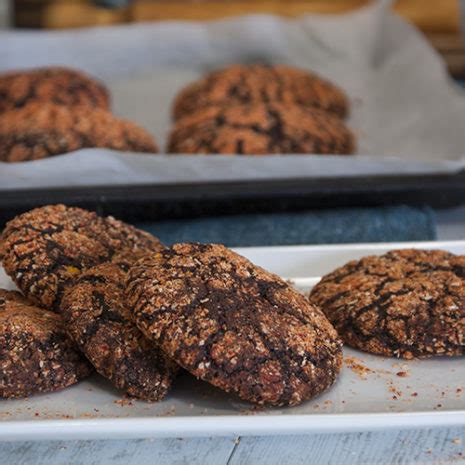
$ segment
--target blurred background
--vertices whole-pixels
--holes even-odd
[[[310,13],[345,13],[370,3],[370,0],[0,0],[0,27],[35,28],[46,28],[55,29],[161,20],[206,20],[252,13],[271,13],[290,17]],[[420,28],[426,35],[434,47],[444,58],[452,75],[459,77],[465,77],[465,43],[461,32],[464,15],[464,0],[396,0],[393,9],[399,14]]]

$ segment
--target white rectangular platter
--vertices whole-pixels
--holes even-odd
[[[345,348],[343,370],[336,384],[326,393],[297,407],[276,409],[258,409],[185,374],[177,379],[169,396],[160,403],[149,403],[124,399],[106,380],[96,375],[73,387],[58,393],[36,396],[22,400],[0,400],[0,440],[9,440],[131,438],[284,434],[358,431],[379,429],[465,425],[465,366],[463,357],[454,358],[406,361],[375,356]],[[243,248],[236,250],[257,264],[291,280],[300,290],[308,291],[320,276],[350,260],[370,254],[381,254],[391,249],[411,247],[444,249],[459,254],[465,254],[465,241],[439,242]],[[13,287],[1,269],[0,286]]]

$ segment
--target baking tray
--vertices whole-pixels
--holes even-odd
[[[78,67],[102,79],[109,87],[114,98],[113,109],[116,114],[136,121],[153,133],[162,148],[171,125],[169,110],[174,97],[184,85],[212,69],[236,62],[284,63],[311,69],[327,77],[345,89],[350,98],[352,110],[348,124],[356,132],[359,155],[352,157],[305,156],[269,157],[195,157],[195,161],[182,156],[163,158],[89,150],[19,166],[0,166],[0,214],[5,217],[38,205],[58,202],[86,206],[123,217],[145,213],[147,219],[190,215],[194,210],[204,215],[225,212],[306,208],[318,206],[377,205],[397,203],[430,203],[436,206],[451,206],[464,200],[465,140],[461,126],[465,113],[465,94],[452,84],[438,56],[412,26],[387,11],[387,2],[376,2],[370,7],[341,16],[321,15],[290,19],[267,15],[255,15],[210,22],[166,22],[64,31],[0,31],[0,70],[57,64]]]
[[[294,408],[257,408],[185,374],[177,379],[172,391],[165,401],[149,403],[125,399],[98,375],[58,393],[36,396],[22,400],[0,400],[0,439],[7,440],[133,438],[204,436],[222,436],[339,432],[465,425],[465,366],[463,357],[407,361],[370,355],[344,347],[344,367],[335,385],[323,394]],[[308,291],[321,275],[348,261],[369,254],[381,254],[393,248],[419,247],[424,248],[441,248],[459,254],[465,253],[465,241],[437,242],[244,248],[236,250],[258,264],[292,281],[299,290]],[[2,271],[0,285],[12,286]]]

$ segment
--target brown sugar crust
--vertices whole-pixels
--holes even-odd
[[[146,152],[155,153],[158,149],[152,136],[144,129],[129,121],[119,119],[104,109],[82,106],[67,107],[46,103],[36,102],[30,104],[25,107],[0,114],[0,161],[11,162],[19,162],[40,159],[66,153],[80,149],[89,148],[105,148],[123,151]]]
[[[208,107],[178,121],[169,138],[168,153],[244,154],[252,155],[305,153],[316,154],[352,154],[355,148],[354,136],[340,119],[320,110],[293,105],[278,103],[256,103],[227,107]]]
[[[193,113],[204,107],[212,106],[226,106],[256,102],[279,102],[297,104],[307,107],[315,107],[331,113],[341,118],[348,115],[349,103],[345,94],[340,88],[314,73],[305,70],[283,65],[271,66],[260,64],[253,65],[233,65],[211,73],[184,88],[176,98],[173,108],[173,117],[177,119]]]
[[[110,100],[108,91],[102,83],[80,71],[73,69],[61,67],[44,67],[20,71],[16,71],[0,74],[0,113],[10,110],[20,108],[36,102],[70,106],[75,105],[84,105],[97,108],[109,109]]]
[[[310,294],[310,300],[321,308],[336,328],[344,342],[361,350],[381,355],[409,358],[439,355],[464,355],[465,348],[465,257],[438,250],[431,251],[409,249],[392,251],[382,256],[369,256],[357,261],[352,261],[323,277]]]
[[[17,292],[0,289],[0,397],[9,398],[23,397],[38,393],[46,393],[56,391],[72,385],[89,375],[93,369],[77,350],[73,342],[67,337],[61,318],[56,314],[34,306]]]
[[[278,277],[254,265],[246,259],[221,245],[192,243],[177,245],[141,259],[130,268],[127,287],[127,298],[137,324],[145,335],[160,345],[161,349],[192,374],[228,392],[234,392],[243,399],[260,404],[277,405],[295,405],[322,392],[334,382],[341,366],[341,344],[334,329],[318,308],[310,304],[307,299]]]
[[[109,260],[116,254],[126,251],[130,253],[139,250],[158,250],[163,247],[157,238],[111,217],[99,217],[96,213],[77,208],[60,205],[53,205],[38,208],[18,216],[8,223],[2,235],[0,249],[4,250],[3,265],[6,271],[26,297],[40,305],[52,310],[57,310],[63,290],[84,270]]]
[[[99,373],[111,381],[115,387],[124,391],[131,396],[146,400],[153,401],[162,399],[167,393],[176,370],[174,364],[140,332],[131,320],[131,312],[125,304],[124,293],[127,270],[131,262],[124,259],[99,265],[84,272],[78,277],[74,284],[65,291],[60,307],[68,333]]]

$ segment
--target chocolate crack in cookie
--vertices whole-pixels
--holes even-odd
[[[228,392],[234,392],[244,399],[255,403],[280,406],[297,404],[322,392],[334,382],[341,367],[341,344],[334,329],[319,309],[277,276],[254,265],[246,259],[222,245],[180,244],[143,258],[130,268],[127,287],[127,299],[137,325],[147,337],[157,343],[166,354],[195,376]]]
[[[40,159],[66,153],[85,148],[105,148],[123,151],[145,152],[154,153],[158,150],[153,137],[144,129],[131,122],[117,118],[106,110],[84,106],[67,107],[46,103],[35,102],[23,108],[6,112],[0,114],[0,161],[11,162],[16,162]]]
[[[131,313],[125,303],[124,292],[127,271],[134,258],[134,254],[130,259],[126,257],[113,259],[112,263],[105,263],[83,272],[65,292],[60,307],[60,311],[65,321],[68,333],[100,374],[110,380],[115,387],[124,391],[131,396],[146,400],[153,401],[162,399],[167,393],[177,367],[151,342],[146,339],[131,320]]]
[[[244,154],[253,155],[306,153],[313,154],[352,154],[355,149],[354,136],[339,118],[317,109],[307,108],[295,105],[272,102],[239,105],[228,107],[210,107],[199,111],[178,121],[170,135],[168,147],[168,153]]]
[[[0,397],[10,398],[23,397],[38,393],[46,393],[69,387],[90,374],[92,370],[90,365],[77,350],[74,344],[66,334],[62,320],[57,314],[34,306],[17,292],[0,289]]]
[[[23,107],[31,103],[51,103],[68,106],[77,105],[84,105],[96,108],[109,109],[110,100],[108,91],[102,83],[80,71],[62,67],[45,67],[26,70],[9,72],[0,74],[0,113],[6,111]]]
[[[408,358],[441,355],[464,355],[465,348],[465,257],[438,250],[429,251],[425,250],[408,249],[392,251],[382,256],[369,256],[357,261],[352,261],[323,277],[310,294],[310,300],[321,308],[336,328],[341,338],[348,344],[361,350],[381,355]]]
[[[340,88],[312,72],[305,70],[283,65],[272,66],[261,64],[252,65],[232,65],[228,67],[211,73],[191,84],[181,91],[175,101],[173,108],[173,115],[176,120],[208,106],[225,106],[261,102],[279,102],[297,104],[307,107],[315,107],[331,113],[342,118],[348,115],[349,103],[345,94]]]
[[[3,265],[7,273],[26,296],[36,303],[53,310],[57,310],[63,290],[84,270],[110,260],[115,255],[125,251],[129,253],[139,250],[159,250],[163,247],[159,240],[150,234],[110,217],[100,217],[95,213],[78,208],[54,205],[34,209],[15,218],[7,224],[2,236],[0,249],[3,253]]]

